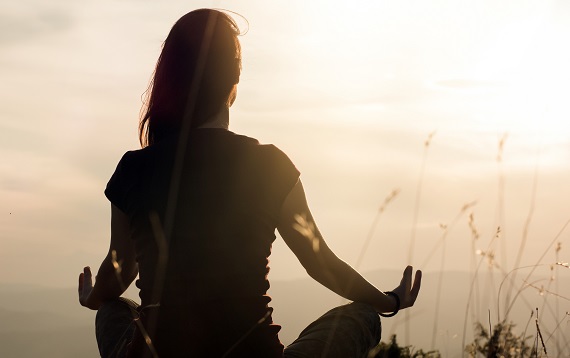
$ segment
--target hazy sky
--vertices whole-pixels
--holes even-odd
[[[277,145],[286,152],[300,169],[312,211],[329,245],[349,263],[355,264],[379,207],[394,188],[401,191],[382,214],[361,266],[362,270],[404,267],[407,260],[422,164],[424,168],[412,262],[428,271],[441,268],[440,251],[426,259],[444,232],[439,224],[450,225],[464,204],[478,201],[448,229],[445,269],[468,270],[472,241],[466,218],[472,212],[481,235],[475,247],[486,250],[499,224],[503,235],[493,246],[498,262],[509,269],[513,265],[533,197],[535,204],[522,264],[535,263],[570,216],[570,108],[566,105],[570,96],[570,4],[565,1],[258,1],[63,1],[26,0],[0,3],[0,270],[0,283],[15,283],[71,286],[84,264],[97,268],[108,247],[110,206],[102,192],[122,153],[138,147],[136,130],[141,101],[163,41],[173,23],[186,12],[199,7],[227,8],[244,16],[236,19],[242,28],[243,68],[237,100],[231,112],[231,130]],[[286,247],[278,239],[271,258],[272,278],[295,278],[304,273]],[[567,257],[570,230],[561,235],[562,255]],[[499,143],[506,133],[501,162],[497,162]],[[434,132],[426,152],[423,142]],[[554,261],[553,253],[544,262]],[[499,191],[501,177],[505,188]]]

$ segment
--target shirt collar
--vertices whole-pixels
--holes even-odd
[[[201,125],[197,128],[215,128],[224,129],[228,130],[229,126],[229,110],[227,107],[223,106],[221,110],[216,114],[208,119]]]

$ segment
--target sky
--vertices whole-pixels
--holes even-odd
[[[408,262],[423,270],[468,270],[473,248],[494,253],[498,264],[506,270],[514,268],[526,221],[529,229],[519,265],[535,264],[545,250],[544,263],[555,261],[553,242],[562,242],[561,257],[568,256],[570,230],[561,230],[570,217],[570,108],[566,105],[570,92],[570,49],[566,46],[570,33],[570,5],[564,1],[325,1],[115,1],[26,0],[0,3],[0,234],[0,283],[70,287],[85,264],[96,269],[109,248],[110,206],[102,191],[124,151],[138,149],[137,126],[141,102],[162,44],[172,24],[186,12],[203,6],[232,10],[242,31],[243,68],[236,101],[231,110],[230,129],[282,148],[299,168],[313,215],[328,244],[343,259],[363,270],[404,268]],[[270,279],[291,279],[305,276],[303,269],[279,238],[272,249]],[[480,237],[473,245],[467,217],[472,213]],[[378,213],[385,200],[395,189],[399,193]],[[500,226],[500,238],[492,240]]]

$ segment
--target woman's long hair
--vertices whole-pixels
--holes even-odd
[[[141,112],[139,127],[139,139],[143,148],[158,142],[166,136],[180,132],[182,128],[197,128],[225,106],[230,107],[235,98],[235,86],[238,82],[241,69],[241,49],[237,37],[239,30],[234,20],[223,12],[210,9],[199,9],[186,14],[175,23],[165,41],[147,92],[147,98]]]

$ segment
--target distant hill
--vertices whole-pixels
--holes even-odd
[[[34,357],[51,358],[76,358],[80,357],[84,358],[99,357],[97,348],[94,337],[94,328],[87,325],[65,328],[49,330],[42,329],[40,330],[31,329],[27,331],[9,332],[4,332],[0,333],[0,356],[10,358],[30,358]]]
[[[439,314],[436,322],[435,315],[438,283],[440,278],[440,273],[429,273],[424,275],[420,295],[414,307],[410,311],[410,343],[417,349],[432,350],[432,334],[435,328],[435,348],[439,349],[444,357],[462,357],[462,342],[467,304],[472,278],[468,272],[444,272],[439,300]],[[270,292],[273,298],[274,316],[275,322],[284,326],[279,336],[285,344],[292,342],[304,327],[329,309],[338,305],[343,301],[337,296],[310,279],[290,281],[279,281],[272,285]],[[558,299],[560,313],[557,318],[553,318],[556,297],[544,291],[541,296],[537,288],[527,287],[517,299],[509,316],[511,321],[516,322],[515,332],[521,334],[530,317],[531,311],[538,307],[542,312],[543,320],[541,324],[542,334],[547,338],[570,308],[569,300],[570,294],[570,270],[561,268],[559,282],[560,294],[567,299]],[[466,333],[466,343],[471,343],[473,336],[473,316],[476,312],[478,318],[486,327],[489,323],[489,313],[491,324],[497,323],[497,302],[498,288],[503,279],[503,274],[489,274],[485,268],[479,276],[470,305]],[[390,335],[396,333],[400,344],[405,342],[404,320],[406,316],[405,311],[392,318],[382,319],[382,340],[388,340]],[[401,273],[393,271],[375,271],[363,274],[369,281],[387,290],[396,286],[401,278]],[[545,268],[533,274],[534,285],[555,292],[555,282],[549,282],[552,272]],[[502,318],[504,316],[504,299],[509,285],[505,281],[501,293]],[[526,335],[534,335],[536,332],[534,320],[532,320]],[[525,276],[521,273],[517,279],[519,286]],[[478,311],[476,306],[475,302],[479,302]],[[568,331],[564,331],[564,335],[568,336]],[[555,344],[552,339],[549,344]]]
[[[94,322],[95,312],[80,307],[77,301],[76,288],[56,289],[37,287],[14,287],[0,284],[0,357],[99,357],[94,336]],[[341,299],[312,280],[308,279],[272,282],[270,293],[273,299],[274,321],[283,326],[280,336],[285,345],[292,342],[304,327],[329,309],[341,304]],[[471,279],[469,274],[464,272],[444,272],[436,334],[436,345],[446,357],[461,357],[461,343],[466,305]],[[415,307],[411,311],[411,323],[410,340],[413,345],[424,350],[431,348],[432,334],[434,327],[436,302],[439,273],[429,273],[424,276],[422,291]],[[496,289],[503,276],[482,274],[479,279],[479,298],[482,307],[491,307],[491,321],[496,324]],[[537,294],[536,290],[529,288],[517,302],[511,316],[521,326],[527,323],[531,308],[542,306],[544,297]],[[364,274],[368,280],[384,289],[390,289],[396,286],[400,279],[400,273],[393,271],[377,271]],[[384,341],[394,332],[398,333],[400,344],[404,343],[404,312],[400,312],[396,317],[382,320]],[[480,317],[486,325],[488,315],[487,308],[481,308]],[[562,300],[559,307],[562,312],[570,311],[567,301]],[[565,269],[561,281],[567,283],[570,277]],[[555,326],[545,321],[544,326],[546,333]],[[472,338],[471,324],[468,324],[467,343]],[[527,334],[535,334],[532,324]],[[570,292],[560,292],[569,298]],[[130,296],[134,298],[134,293],[130,290]]]
[[[4,285],[0,285],[0,357],[26,358],[39,357],[46,358],[99,357],[94,335],[94,323],[95,312],[84,309],[78,304],[76,288],[58,289],[39,287]]]

